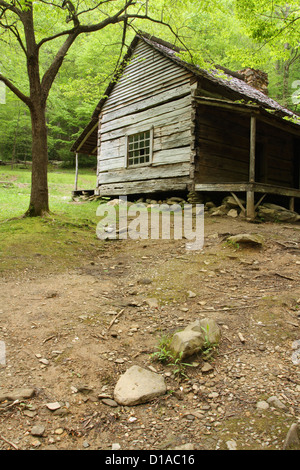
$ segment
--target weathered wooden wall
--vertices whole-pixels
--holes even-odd
[[[145,43],[141,40],[137,46],[132,59],[126,67],[123,74],[105,103],[100,117],[98,137],[98,184],[101,195],[133,194],[143,192],[167,191],[173,189],[186,189],[191,180],[190,177],[193,142],[191,118],[193,112],[191,92],[191,73],[178,66]],[[132,134],[148,130],[153,127],[153,159],[149,166],[127,168],[126,155],[126,134]]]
[[[261,178],[261,182],[284,187],[293,187],[294,159],[294,145],[293,147],[294,136],[282,130],[269,125],[263,122],[257,122],[257,133],[258,151],[256,157],[257,162],[256,167],[257,176],[259,179],[259,173],[262,172]],[[259,167],[260,163],[263,168],[262,171]]]
[[[216,183],[245,182],[249,181],[250,128],[250,115],[237,113],[207,106],[199,105],[197,109],[196,142],[196,150],[197,154],[195,172],[195,183]],[[255,181],[285,187],[293,187],[294,159],[294,138],[291,134],[257,119],[256,130],[256,168]]]
[[[195,177],[196,183],[215,183],[238,182],[248,182],[250,141],[250,117],[207,106],[199,105],[197,109],[196,142],[196,147],[197,155],[195,167]]]

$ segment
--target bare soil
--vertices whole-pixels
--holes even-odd
[[[226,217],[207,217],[205,225],[205,246],[201,252],[186,251],[185,241],[139,240],[99,242],[89,259],[85,258],[76,268],[62,272],[36,270],[33,262],[25,271],[1,278],[0,339],[6,345],[6,364],[0,367],[0,395],[5,391],[32,388],[36,391],[31,399],[6,400],[0,403],[0,449],[64,449],[112,450],[112,444],[119,444],[123,450],[166,450],[190,443],[197,450],[228,449],[228,441],[233,440],[238,449],[282,449],[289,426],[300,419],[300,386],[299,367],[292,362],[292,343],[300,338],[300,235],[299,226],[267,223],[253,224],[243,220]],[[154,362],[151,357],[162,337],[173,333],[200,317],[209,317],[216,320],[222,331],[221,343],[210,362],[212,369],[206,373],[202,371],[204,360],[201,355],[189,359],[183,375],[175,374],[175,366]],[[111,406],[103,399],[112,398],[115,385],[121,374],[134,364],[154,370],[164,375],[168,390],[167,394],[148,403],[131,407]],[[226,243],[227,236],[240,233],[259,233],[266,239],[263,247],[233,246]],[[257,403],[274,395],[285,405],[284,409],[271,406],[263,410],[257,409]],[[31,435],[36,425],[44,426],[42,436]],[[60,409],[52,411],[45,405],[59,402]]]

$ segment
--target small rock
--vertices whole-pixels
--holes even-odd
[[[227,216],[234,218],[238,217],[238,213],[236,209],[231,209],[227,214]]]
[[[45,431],[45,427],[42,425],[36,425],[32,427],[31,431],[31,435],[37,437],[42,437]]]
[[[6,364],[6,350],[5,343],[4,341],[0,341],[0,365],[5,366]]]
[[[292,424],[287,434],[283,447],[284,451],[292,448],[296,449],[300,449],[299,429],[298,424],[294,423],[295,424]]]
[[[114,392],[114,398],[117,403],[127,406],[131,406],[146,402],[156,397],[166,393],[167,388],[163,377],[146,369],[144,369],[138,366],[133,366],[124,373],[117,382]]]
[[[243,335],[241,335],[243,334],[239,332],[237,333],[241,342],[241,343],[245,343],[245,339]]]
[[[266,401],[272,406],[281,409],[285,409],[287,408],[286,405],[281,402],[276,396],[272,396]]]
[[[147,285],[151,284],[152,282],[152,280],[147,278],[145,278],[140,280],[139,279],[138,284]]]
[[[196,293],[195,293],[191,291],[186,292],[188,293],[188,297],[191,298],[192,298],[196,297]]]
[[[49,361],[45,358],[43,358],[39,360],[39,362],[45,365],[49,365]]]
[[[258,246],[262,246],[264,242],[264,240],[262,236],[256,234],[252,234],[244,233],[245,234],[240,234],[232,236],[231,236],[226,240],[228,241],[235,244],[249,245]]]
[[[118,405],[118,404],[115,400],[108,398],[104,398],[106,399],[102,399],[102,403],[108,406],[113,407],[117,407]]]
[[[197,353],[203,348],[204,344],[204,339],[200,333],[196,331],[188,330],[185,329],[174,334],[170,346],[170,348],[176,355],[181,357],[182,360]]]
[[[9,401],[13,401],[27,399],[32,398],[35,394],[35,390],[31,388],[25,388],[23,389],[15,389],[17,390],[10,392],[11,391],[4,392],[3,390],[0,394],[0,402],[7,400]]]
[[[226,205],[229,209],[235,209],[239,208],[239,204],[238,203],[233,196],[227,196],[222,200],[222,204]],[[241,204],[245,205],[245,201],[244,200],[240,200]]]
[[[191,356],[201,351],[204,346],[206,341],[211,344],[215,344],[219,343],[220,337],[220,329],[214,320],[207,318],[197,320],[188,325],[185,329],[174,334],[169,348],[177,355],[181,357],[181,359]]]
[[[197,320],[186,327],[186,330],[190,330],[201,333],[205,340],[212,344],[218,344],[220,340],[221,336],[221,332],[219,327],[215,321],[213,319],[209,318],[205,318],[203,319]]]
[[[186,413],[188,414],[185,414],[184,416],[187,420],[192,421],[196,418],[195,417],[193,414]]]
[[[37,412],[35,411],[28,410],[24,410],[23,414],[28,417],[31,418],[35,417],[37,414]]]
[[[190,443],[186,443],[186,444],[179,445],[171,449],[172,450],[186,451],[187,450],[195,450],[195,448],[194,444]]]
[[[54,431],[56,435],[62,435],[64,431],[64,429],[62,428],[56,428],[58,429],[54,429],[56,430]]]
[[[146,299],[145,300],[145,301],[148,305],[150,308],[155,308],[153,309],[159,308],[159,303],[157,299],[155,298],[148,298]]]
[[[131,416],[130,418],[129,416],[128,422],[131,423],[135,422],[137,419],[136,417]]]
[[[205,373],[209,372],[213,370],[213,368],[210,363],[206,362],[201,369],[201,372]]]
[[[121,445],[117,443],[113,443],[112,446],[112,450],[121,450]]]
[[[300,348],[298,349],[292,353],[292,357],[291,358],[294,365],[300,365]]]
[[[265,401],[264,400],[257,402],[256,407],[259,410],[265,410],[269,408],[269,404]]]
[[[92,392],[93,390],[92,388],[87,385],[81,384],[77,386],[76,387],[78,392],[82,393],[83,394],[88,394]]]
[[[226,443],[228,450],[237,450],[237,444],[234,440],[230,440],[226,442]]]
[[[57,402],[53,402],[51,403],[47,403],[46,406],[50,411],[54,411],[60,409],[61,407],[61,405]]]

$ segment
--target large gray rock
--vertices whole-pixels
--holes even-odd
[[[170,348],[175,355],[183,359],[199,352],[203,348],[205,340],[203,334],[196,331],[185,329],[174,334],[170,346]]]
[[[28,399],[32,398],[35,394],[35,389],[31,388],[23,388],[21,389],[17,389],[13,391],[1,391],[0,396],[0,402],[2,402],[6,400],[11,401],[19,400]]]
[[[222,204],[227,206],[230,209],[239,209],[240,207],[236,200],[235,200],[233,196],[228,196],[223,199]],[[240,200],[241,204],[245,206],[245,202],[244,200]]]
[[[209,318],[202,319],[198,319],[187,326],[185,329],[174,334],[170,346],[170,348],[175,354],[183,359],[199,352],[203,349],[206,343],[217,344],[219,343],[221,335],[220,329],[214,320]]]
[[[166,393],[166,385],[163,377],[160,375],[138,366],[133,366],[125,372],[120,378],[115,386],[114,395],[114,400],[121,405],[128,406],[136,405],[147,402],[156,397]]]
[[[241,233],[243,234],[239,234],[232,236],[228,237],[227,241],[234,244],[250,245],[261,246],[263,245],[264,239],[263,237],[257,234]]]
[[[299,428],[298,423],[293,423],[295,424],[292,424],[287,434],[283,447],[284,450],[290,450],[294,449],[295,450],[300,449]]]
[[[300,221],[300,216],[298,213],[289,210],[281,206],[269,203],[267,203],[259,207],[258,212],[259,217],[266,221],[279,222],[283,222],[292,223]]]
[[[206,318],[202,319],[198,319],[186,327],[186,330],[191,330],[195,332],[197,332],[201,334],[204,340],[204,342],[207,342],[213,344],[218,344],[220,340],[221,336],[221,332],[220,329],[217,324],[213,319],[209,318]]]

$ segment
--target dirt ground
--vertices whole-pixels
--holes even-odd
[[[3,277],[1,281],[0,340],[5,343],[7,364],[0,366],[0,395],[30,388],[35,391],[31,398],[6,399],[0,403],[0,449],[70,450],[74,449],[107,450],[118,447],[124,450],[168,450],[186,444],[197,450],[236,449],[282,449],[290,425],[300,421],[300,386],[299,367],[292,362],[293,342],[300,339],[300,226],[267,223],[257,224],[227,217],[207,217],[205,221],[205,245],[201,252],[186,251],[185,241],[123,240],[98,243],[92,256],[72,271],[40,273],[32,266],[12,279]],[[222,336],[218,350],[210,361],[211,369],[203,372],[204,358],[199,355],[188,360],[182,376],[174,374],[174,366],[155,362],[151,357],[161,338],[183,328],[193,320],[206,317],[213,318],[221,328]],[[166,394],[148,403],[130,407],[117,406],[111,401],[118,378],[131,366],[136,364],[164,375],[168,390]],[[262,248],[236,246],[226,243],[227,236],[240,233],[259,233],[266,239]],[[270,404],[260,408],[257,404],[275,396],[285,405],[282,409]],[[57,410],[49,410],[49,403],[57,403]]]

